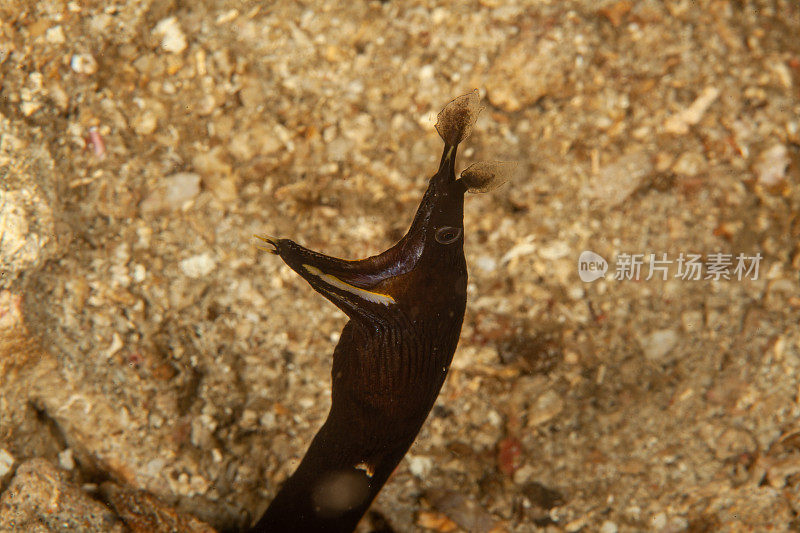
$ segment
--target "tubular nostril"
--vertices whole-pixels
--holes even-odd
[[[437,116],[437,122],[435,127],[440,136],[448,146],[455,146],[468,137],[472,130],[478,115],[483,109],[480,105],[480,99],[479,92],[476,90],[461,96],[448,103]]]

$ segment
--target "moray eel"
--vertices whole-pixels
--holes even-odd
[[[465,191],[482,192],[500,185],[511,166],[498,162],[477,163],[455,177],[456,147],[468,136],[480,111],[478,95],[475,91],[451,101],[439,114],[436,128],[445,144],[438,171],[433,175],[408,232],[393,247],[378,255],[360,260],[344,260],[318,253],[289,240],[261,236],[266,245],[259,248],[279,256],[287,265],[349,317],[333,353],[332,372],[332,404],[326,421],[314,438],[296,471],[282,486],[252,532],[352,532],[414,440],[431,409],[444,382],[457,345],[465,311],[468,279],[464,250],[463,208]]]

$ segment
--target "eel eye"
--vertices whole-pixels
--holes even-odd
[[[462,230],[458,228],[447,226],[439,228],[436,232],[435,237],[436,241],[442,244],[450,244],[454,242],[461,236]]]

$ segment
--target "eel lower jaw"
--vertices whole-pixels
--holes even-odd
[[[351,297],[355,297],[357,301],[374,303],[383,305],[387,307],[396,303],[394,298],[390,294],[373,291],[355,284],[353,280],[344,279],[325,272],[314,266],[307,264],[303,264],[302,267],[306,273],[317,278],[325,287],[325,292],[331,294],[334,298],[339,296],[331,292],[330,288],[334,288],[345,293],[349,293]]]

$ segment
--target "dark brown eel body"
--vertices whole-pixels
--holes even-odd
[[[459,337],[466,305],[467,271],[464,253],[463,208],[465,191],[485,191],[497,183],[497,164],[474,165],[455,179],[456,146],[468,135],[479,111],[477,92],[455,99],[440,113],[437,128],[445,144],[438,172],[432,177],[408,233],[389,250],[364,260],[348,261],[314,252],[288,239],[261,238],[271,246],[265,249],[275,254],[319,292],[349,316],[334,352],[332,367],[332,403],[328,418],[313,440],[298,468],[282,487],[252,532],[345,532],[353,530],[416,437],[434,403],[447,374]]]

